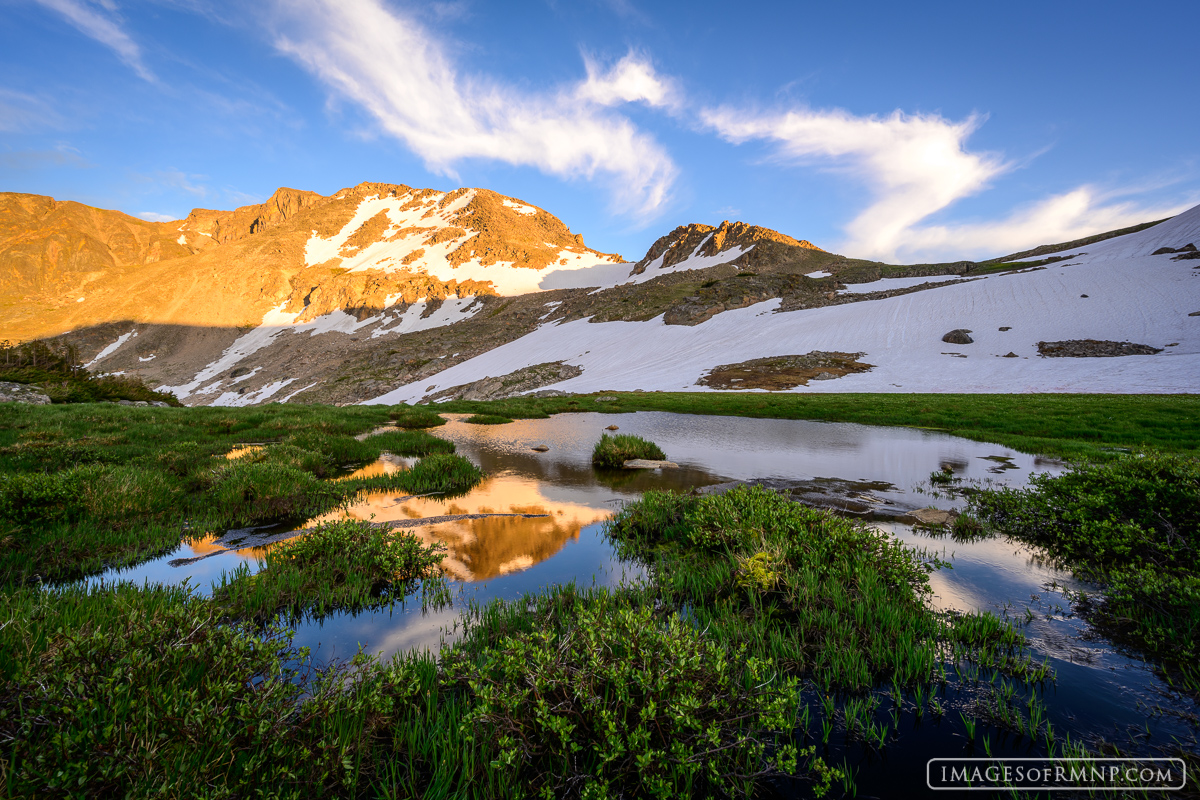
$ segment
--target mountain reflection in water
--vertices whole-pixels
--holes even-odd
[[[482,514],[530,514],[547,515],[533,518],[494,517],[443,523],[407,530],[427,544],[443,543],[449,552],[441,564],[450,577],[465,581],[481,581],[526,569],[557,554],[568,541],[577,540],[582,527],[608,518],[613,509],[600,505],[590,505],[547,497],[542,491],[544,484],[509,470],[487,478],[467,495],[451,499],[404,496],[394,491],[369,493],[347,508],[312,519],[305,526],[346,518],[386,522],[449,515]],[[377,462],[359,471],[387,468]]]

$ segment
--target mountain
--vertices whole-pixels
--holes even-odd
[[[890,265],[841,257],[806,241],[742,222],[684,225],[660,237],[636,263],[593,250],[546,210],[482,188],[445,192],[368,182],[328,196],[282,188],[264,203],[227,211],[196,209],[183,221],[151,223],[116,212],[30,195],[0,194],[0,339],[61,338],[77,345],[94,371],[137,375],[193,404],[244,405],[266,402],[416,402],[460,396],[487,397],[523,391],[786,389],[802,391],[1195,391],[1198,377],[1200,286],[1187,253],[1150,254],[1200,241],[1200,207],[1173,219],[981,263]],[[941,338],[955,328],[970,330],[971,344],[951,344]]]

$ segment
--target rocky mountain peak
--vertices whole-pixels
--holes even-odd
[[[723,221],[718,227],[697,223],[680,226],[656,241],[634,268],[634,274],[644,272],[648,265],[655,263],[658,268],[669,268],[697,256],[709,258],[729,252],[731,261],[740,259],[748,254],[753,247],[772,242],[776,249],[825,252],[807,240],[798,240],[773,230],[740,222]]]

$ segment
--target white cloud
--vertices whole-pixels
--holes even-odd
[[[1092,186],[1083,186],[1066,193],[1053,196],[1017,210],[1001,221],[922,226],[907,230],[903,246],[905,251],[944,258],[976,258],[997,257],[1039,245],[1069,241],[1154,220],[1173,216],[1187,209],[1191,204],[1145,206],[1130,202],[1110,202],[1111,194],[1102,193]]]
[[[967,152],[964,142],[983,120],[975,115],[961,122],[952,122],[936,115],[906,115],[898,110],[887,117],[858,117],[842,110],[819,111],[806,109],[777,114],[757,115],[727,108],[702,110],[702,120],[730,142],[739,143],[756,138],[777,142],[781,156],[802,163],[838,167],[865,182],[874,194],[872,203],[846,226],[848,237],[842,248],[864,258],[894,259],[905,244],[911,228],[920,221],[964,197],[977,193],[993,178],[1009,169],[1009,165],[994,154]]]
[[[603,178],[612,189],[614,206],[651,217],[665,206],[677,169],[664,149],[629,120],[580,96],[577,86],[538,94],[503,85],[484,77],[462,77],[443,46],[428,30],[377,0],[301,0],[278,5],[276,46],[339,94],[363,106],[378,122],[382,129],[404,142],[434,171],[451,175],[456,162],[476,158],[534,167],[546,173],[567,178]],[[636,92],[630,83],[623,85],[626,92]]]
[[[152,82],[156,79],[143,62],[140,47],[121,26],[115,3],[110,0],[99,0],[93,3],[86,0],[36,0],[39,4],[58,13],[79,31],[112,49],[122,61],[144,79]]]
[[[899,110],[886,117],[857,117],[843,110],[799,110],[764,115],[725,107],[701,111],[701,120],[730,142],[739,143],[755,139],[775,142],[781,157],[803,165],[836,169],[857,178],[872,191],[872,201],[845,226],[847,237],[835,249],[855,257],[904,262],[950,260],[998,256],[1038,245],[1067,241],[1180,213],[1187,205],[1142,206],[1132,202],[1115,200],[1119,193],[1104,193],[1091,186],[1082,186],[1023,207],[996,221],[930,224],[922,222],[957,201],[985,190],[990,182],[1014,166],[997,154],[968,151],[966,141],[984,120],[975,115],[957,123],[936,115],[907,115]]]
[[[174,221],[179,218],[172,215],[153,212],[147,212],[139,212],[138,217],[147,221],[156,222],[167,222]]]
[[[576,93],[579,98],[605,106],[613,106],[621,103],[642,102],[653,107],[677,108],[680,104],[679,93],[673,81],[658,75],[650,61],[644,56],[631,52],[605,72],[592,56],[583,55],[588,78],[579,86]]]

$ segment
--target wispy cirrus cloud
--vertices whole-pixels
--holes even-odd
[[[49,128],[58,128],[62,126],[63,118],[51,105],[48,101],[38,96],[0,87],[0,132],[13,133],[24,133]]]
[[[146,211],[138,213],[138,217],[144,220],[152,222],[167,222],[174,221],[179,218],[172,215]]]
[[[40,5],[57,13],[80,32],[112,49],[119,59],[145,80],[155,82],[156,78],[143,61],[141,48],[125,30],[116,3],[111,0],[36,0]]]
[[[488,76],[462,74],[442,42],[420,23],[379,0],[300,0],[277,5],[275,46],[305,68],[340,97],[351,100],[367,111],[384,131],[405,143],[433,171],[452,175],[456,164],[474,158],[536,168],[554,176],[600,180],[610,188],[614,206],[650,220],[665,207],[678,169],[664,148],[651,136],[611,108],[619,102],[661,102],[649,64],[625,59],[609,72],[590,71],[586,80],[541,93],[506,85]]]

